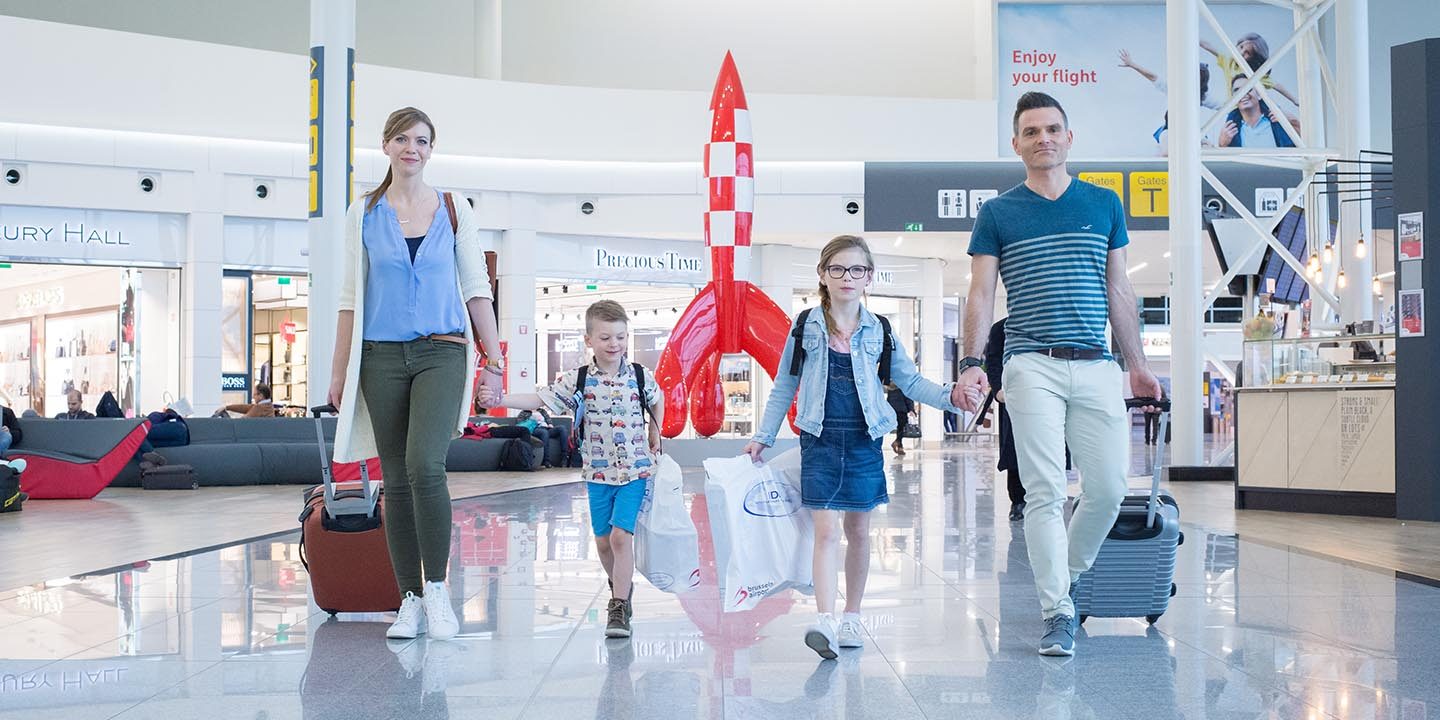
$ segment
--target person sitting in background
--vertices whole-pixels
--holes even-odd
[[[55,415],[55,419],[78,420],[89,419],[93,419],[97,416],[82,409],[83,397],[80,391],[76,390],[71,390],[67,395],[67,412]]]
[[[5,462],[6,454],[9,449],[20,442],[23,434],[15,415],[9,407],[0,404],[0,419],[3,419],[3,424],[0,424],[0,464],[11,466],[18,473],[25,469],[25,460],[17,460]]]
[[[550,455],[543,450],[549,448],[552,442],[558,442],[562,448],[565,447],[566,437],[564,432],[559,428],[554,426],[548,412],[543,408],[532,410],[521,411],[517,416],[517,424],[530,430],[533,437],[541,443],[542,452],[545,456],[542,467],[553,467]]]
[[[264,383],[257,383],[254,392],[254,402],[250,404],[234,404],[225,406],[215,412],[215,417],[222,417],[232,412],[237,413],[246,418],[261,418],[276,417],[277,413],[273,403],[271,387]]]

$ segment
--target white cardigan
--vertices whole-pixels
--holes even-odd
[[[364,324],[365,292],[368,261],[362,238],[366,199],[363,195],[347,211],[344,261],[338,305],[338,310],[353,310],[354,318],[349,357],[335,438],[334,462],[358,462],[378,455],[370,414],[359,381]],[[456,243],[457,283],[461,299],[492,298],[488,269],[474,214],[468,203],[452,196],[457,218]],[[478,355],[473,333],[466,333],[467,357],[464,392],[460,394],[454,438],[460,436],[469,418]],[[437,212],[446,213],[443,200]]]

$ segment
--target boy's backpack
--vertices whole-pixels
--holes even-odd
[[[801,311],[792,327],[791,334],[793,345],[790,374],[798,377],[801,372],[806,355],[803,344],[804,327],[813,308],[808,308]],[[878,366],[878,374],[882,384],[888,384],[891,380],[891,360],[894,342],[890,324],[887,318],[881,315],[877,315],[883,331],[883,345]]]
[[[583,446],[584,438],[584,421],[585,408],[584,393],[588,371],[588,364],[578,367],[573,402],[576,408],[572,425],[571,438],[571,445],[578,450]],[[631,364],[632,370],[636,377],[641,403],[642,431],[647,420],[647,410],[650,404],[646,395],[645,370],[644,366],[638,362]]]

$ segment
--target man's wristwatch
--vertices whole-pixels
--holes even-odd
[[[496,375],[504,377],[504,366],[501,360],[497,358],[487,358],[484,363],[483,368],[488,371]]]
[[[984,363],[978,358],[972,356],[968,356],[961,359],[959,365],[958,372],[962,373],[972,367],[983,367]]]

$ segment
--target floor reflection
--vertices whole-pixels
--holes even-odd
[[[1440,590],[1361,567],[1206,530],[1203,516],[1182,514],[1188,541],[1179,550],[1176,597],[1160,621],[1090,619],[1081,633],[1078,656],[1069,662],[1035,655],[1039,613],[1020,527],[1006,520],[1007,502],[988,447],[977,445],[911,454],[891,467],[891,503],[875,514],[870,592],[866,600],[867,647],[823,664],[799,640],[815,609],[810,597],[781,592],[745,613],[721,613],[702,476],[687,474],[691,513],[702,539],[701,586],[677,597],[637,584],[634,640],[624,643],[603,638],[603,574],[591,548],[584,488],[577,485],[523,491],[455,504],[451,593],[463,629],[454,641],[386,642],[386,616],[329,617],[312,604],[294,536],[136,564],[103,574],[41,581],[0,592],[0,718],[450,718],[886,718],[1421,718],[1434,717],[1440,704],[1440,652],[1431,639],[1440,617]]]

